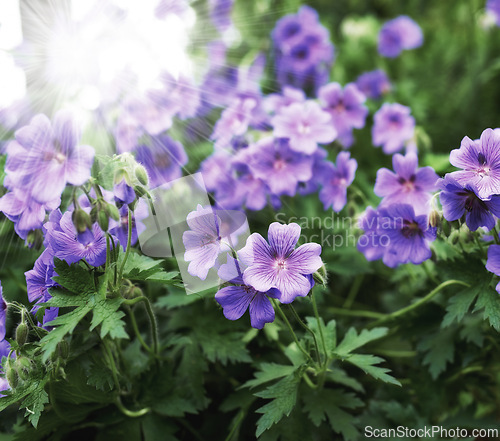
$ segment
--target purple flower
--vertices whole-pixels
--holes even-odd
[[[364,127],[368,110],[364,103],[366,99],[364,95],[359,91],[355,84],[347,84],[344,89],[337,83],[330,83],[320,88],[318,92],[318,97],[322,103],[322,109],[330,114],[332,122],[338,134],[340,142],[346,147],[352,146],[352,129],[355,128],[359,129]]]
[[[306,97],[305,93],[301,89],[297,89],[290,86],[284,86],[281,94],[273,94],[267,95],[264,99],[263,105],[265,109],[268,113],[278,113],[281,109],[290,105],[294,103],[300,103],[306,101]]]
[[[364,230],[364,234],[358,239],[357,245],[357,249],[364,254],[365,258],[369,261],[373,261],[382,258],[385,252],[387,244],[387,238],[381,236],[378,232],[380,225],[380,220],[379,213],[370,206],[369,205],[363,215],[359,218],[358,223],[360,229]]]
[[[462,185],[455,180],[451,174],[447,174],[444,179],[440,179],[439,186],[441,188],[440,199],[443,209],[443,216],[449,221],[453,221],[461,218],[465,212],[466,218],[466,223],[470,230],[474,231],[481,227],[485,227],[489,230],[493,229],[496,223],[494,216],[500,217],[500,195],[494,195],[487,199],[483,200],[478,197],[477,191],[472,184]]]
[[[406,141],[410,140],[414,134],[415,122],[414,118],[410,115],[411,109],[398,103],[386,103],[374,114],[374,124],[372,128],[373,145],[378,146],[382,146],[384,153],[391,154],[396,152],[402,149]]]
[[[500,1],[498,0],[488,0],[486,4],[486,8],[487,12],[491,13],[495,19],[497,26],[500,26]]]
[[[253,233],[247,240],[246,246],[237,253],[244,264],[248,265],[243,274],[244,283],[251,286],[260,292],[267,292],[272,288],[277,288],[281,293],[279,299],[281,303],[290,303],[298,296],[306,296],[311,288],[310,280],[307,276],[311,275],[321,267],[323,263],[320,257],[321,251],[321,245],[314,243],[308,243],[294,249],[301,232],[300,225],[293,223],[285,225],[274,222],[269,226],[268,235],[269,244],[259,233]]]
[[[273,288],[266,292],[260,292],[256,290],[251,286],[246,285],[243,280],[243,272],[245,268],[242,264],[228,254],[226,264],[221,265],[218,272],[220,278],[233,284],[223,288],[218,291],[215,296],[216,301],[223,307],[223,312],[225,317],[230,320],[236,320],[240,318],[248,308],[251,321],[251,326],[257,329],[262,329],[266,323],[274,322],[275,312],[268,297],[279,298],[280,293],[277,289]]]
[[[428,220],[426,215],[416,215],[412,206],[407,204],[393,204],[387,207],[383,207],[378,210],[379,217],[377,233],[380,237],[380,243],[385,245],[385,250],[383,256],[383,262],[390,267],[394,267],[400,264],[407,263],[419,264],[431,257],[431,251],[428,244],[436,238],[436,229],[428,227]]]
[[[463,170],[452,172],[451,176],[460,184],[464,186],[470,184],[474,186],[477,192],[478,197],[485,200],[494,194],[500,194],[500,133],[491,129],[487,129],[482,132],[480,139],[474,141],[467,137],[463,138],[459,149],[452,150],[450,153],[450,163],[456,167]]]
[[[131,245],[133,246],[137,241],[139,233],[140,234],[146,229],[145,225],[140,221],[148,217],[149,213],[147,205],[144,199],[139,199],[132,216],[132,226]],[[109,233],[116,236],[121,244],[125,247],[128,242],[128,231],[129,223],[128,219],[129,207],[124,204],[119,210],[120,218],[117,225],[115,226],[115,221],[110,222],[110,226]]]
[[[78,235],[72,220],[72,213],[68,211],[63,214],[58,210],[52,212],[49,218],[49,222],[44,225],[46,231],[45,238],[45,244],[51,255],[65,261],[69,264],[77,262],[83,259],[92,266],[99,266],[104,264],[106,260],[106,240],[105,235],[96,222],[91,231],[90,239],[82,243],[78,239]]]
[[[340,212],[347,202],[347,188],[353,181],[355,176],[355,172],[357,168],[357,161],[350,158],[350,152],[340,152],[337,156],[336,165],[328,161],[324,161],[318,171],[318,180],[321,182],[322,188],[319,194],[319,198],[324,205],[325,210],[332,205],[334,212]]]
[[[405,155],[395,154],[393,157],[393,164],[394,172],[384,168],[378,169],[374,191],[376,195],[383,198],[381,205],[386,206],[395,203],[402,203],[412,205],[416,213],[421,214],[428,213],[430,208],[429,203],[431,196],[430,192],[434,191],[438,177],[432,167],[426,167],[418,168],[418,159],[416,154],[412,152]]]
[[[327,144],[333,141],[337,137],[337,132],[332,124],[330,115],[326,112],[322,111],[318,104],[312,101],[307,101],[303,103],[295,103],[283,109],[276,115],[272,118],[271,123],[274,128],[274,136],[282,138],[288,138],[290,147],[294,151],[310,154],[314,153],[318,146],[318,143]]]
[[[77,186],[85,183],[89,178],[95,152],[92,147],[83,145],[78,146],[79,133],[73,119],[67,112],[61,111],[56,114],[53,126],[45,115],[37,115],[31,120],[30,124],[19,129],[15,132],[16,142],[11,142],[8,148],[8,157],[6,165],[6,170],[11,186],[27,191],[35,201],[41,204],[49,203],[59,198],[67,183]]]
[[[384,24],[379,34],[378,45],[378,51],[383,56],[393,58],[398,56],[402,50],[409,49],[413,49],[419,47],[423,44],[423,35],[421,29],[417,23],[407,16],[403,15],[389,21]]]
[[[2,286],[0,281],[0,341],[1,341],[5,339],[6,331],[6,323],[7,305],[3,297]]]
[[[119,183],[114,185],[113,192],[115,200],[118,204],[130,204],[136,199],[136,195],[132,187],[128,185],[125,179],[122,179]]]
[[[31,312],[34,314],[38,311],[40,302],[41,303],[47,302],[52,297],[49,292],[48,289],[59,285],[51,279],[57,275],[54,270],[52,259],[49,252],[46,249],[39,258],[35,262],[33,269],[25,272],[27,286],[28,300],[31,302],[36,302]],[[57,317],[58,313],[58,308],[52,307],[46,309],[44,314],[43,323],[44,325]]]
[[[11,347],[8,341],[6,340],[0,340],[0,374],[4,374],[4,366],[2,366],[2,358],[4,357],[8,357],[11,349]],[[9,384],[6,378],[0,376],[0,391],[4,391],[10,389]],[[3,397],[4,395],[0,393],[0,397]],[[16,356],[13,352],[12,357]]]
[[[231,25],[231,14],[233,6],[234,0],[209,0],[210,11],[210,15],[211,19],[215,26],[217,30],[221,33],[227,30]]]
[[[488,249],[488,256],[486,265],[486,269],[491,272],[498,276],[500,275],[500,245],[490,245]],[[500,293],[500,281],[496,287],[496,291]]]
[[[215,264],[220,253],[224,251],[226,247],[222,245],[222,239],[220,231],[220,227],[221,221],[212,207],[208,207],[204,208],[199,204],[196,210],[188,214],[187,219],[187,223],[190,230],[183,232],[183,241],[186,251],[184,254],[184,260],[189,263],[188,270],[189,274],[199,277],[201,280],[205,280],[209,271]]]
[[[159,135],[161,136],[151,138],[152,142],[149,146],[143,145],[137,148],[136,161],[144,165],[148,173],[150,181],[150,187],[153,188],[182,177],[182,168],[188,163],[188,158],[181,143],[172,139],[167,135]]]
[[[359,76],[356,81],[358,88],[365,96],[372,99],[376,99],[380,98],[383,94],[388,93],[391,89],[391,85],[387,76],[385,72],[381,69],[377,69],[377,70],[366,72]]]
[[[289,144],[288,139],[267,137],[261,140],[246,151],[247,164],[255,177],[262,180],[268,185],[271,192],[277,195],[287,195],[291,196],[295,195],[298,182],[305,182],[312,178],[312,171],[313,159],[301,153],[297,153],[289,148]]]
[[[165,93],[168,97],[172,111],[182,119],[191,118],[195,116],[200,106],[200,91],[192,78],[182,75],[179,76],[179,78],[175,78],[168,73],[164,73],[160,78],[165,89]]]

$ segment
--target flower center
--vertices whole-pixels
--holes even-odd
[[[403,236],[408,239],[416,236],[421,234],[422,233],[420,228],[417,222],[405,220],[401,231],[402,231]]]
[[[285,270],[286,268],[286,260],[284,259],[276,259],[275,264],[275,268],[279,271]]]
[[[311,129],[309,125],[305,123],[300,123],[298,127],[298,133],[304,135],[306,135],[310,133]]]
[[[286,166],[286,162],[282,159],[277,159],[274,163],[273,168],[276,170],[281,170],[285,168]]]

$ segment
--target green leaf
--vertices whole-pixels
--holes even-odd
[[[93,363],[90,367],[87,376],[87,384],[93,386],[98,390],[108,392],[112,390],[114,386],[114,380],[112,375],[112,371],[102,363]]]
[[[376,328],[369,330],[365,329],[358,335],[355,328],[350,328],[342,341],[335,350],[335,355],[341,358],[347,357],[353,350],[358,348],[370,342],[385,336],[388,332],[388,328]]]
[[[212,362],[219,361],[225,366],[229,361],[234,362],[251,362],[252,360],[246,347],[245,343],[242,339],[244,334],[237,332],[238,333],[223,334],[210,330],[197,329],[196,335],[196,339],[201,346],[204,354],[208,360]]]
[[[426,355],[424,356],[423,363],[429,366],[429,370],[433,378],[436,379],[440,373],[444,371],[447,363],[453,361],[454,355],[454,337],[456,333],[455,327],[444,328],[440,330],[435,334],[431,334],[422,338],[417,346],[418,350],[426,352]]]
[[[281,420],[283,416],[288,416],[291,412],[296,403],[299,378],[294,375],[290,375],[262,391],[255,394],[258,397],[273,400],[255,411],[262,414],[257,423],[256,437],[259,437],[262,433],[273,425]]]
[[[335,355],[333,352],[337,344],[336,339],[336,324],[335,320],[330,320],[326,327],[322,318],[320,318],[320,324],[324,339],[328,357],[331,358]],[[314,333],[320,346],[320,350],[322,350],[322,341],[320,329],[317,319],[314,317],[305,317],[308,325]]]
[[[89,271],[81,267],[76,264],[70,265],[64,261],[54,258],[54,263],[58,276],[54,277],[54,281],[71,292],[77,295],[82,295],[91,293],[95,291],[94,279]]]
[[[141,423],[144,441],[179,441],[174,435],[178,428],[170,421],[162,417],[152,414],[151,414],[144,417]]]
[[[374,365],[385,361],[383,358],[372,355],[362,354],[353,354],[346,359],[346,361],[353,364],[361,369],[366,373],[372,376],[376,379],[382,380],[382,381],[400,386],[401,386],[401,383],[391,376],[386,373],[391,371],[390,369],[379,367]]]
[[[489,286],[484,286],[481,290],[473,311],[474,312],[478,311],[484,308],[483,314],[483,318],[488,320],[490,324],[496,331],[500,331],[500,296],[494,289]]]
[[[304,404],[304,411],[308,413],[309,417],[315,426],[319,427],[324,420],[327,419],[331,427],[336,433],[340,433],[345,440],[357,439],[358,435],[358,431],[355,426],[356,418],[340,408],[353,409],[363,406],[363,402],[353,394],[337,390],[323,389],[324,390],[312,391],[308,390],[302,397]]]
[[[179,281],[174,279],[178,274],[178,272],[166,272],[161,266],[163,260],[156,260],[133,251],[129,255],[124,268],[124,277],[131,280],[145,281],[144,280],[161,282],[168,284],[174,284]],[[124,255],[122,253],[117,263],[121,264]]]
[[[6,155],[1,155],[0,158],[0,186],[3,186],[4,179],[6,175],[5,171],[4,171],[6,160]]]
[[[198,412],[197,408],[189,400],[182,397],[176,394],[166,396],[163,400],[159,400],[154,403],[153,407],[154,411],[161,415],[171,417],[176,417],[180,418],[184,417],[186,413],[190,413],[195,414]]]
[[[450,326],[455,321],[460,322],[480,292],[484,284],[474,284],[470,287],[462,290],[449,299],[449,303],[446,309],[447,312],[443,319],[441,326],[444,327]]]
[[[286,376],[290,375],[296,370],[295,366],[286,365],[282,365],[274,363],[262,363],[259,367],[259,371],[254,373],[255,379],[249,380],[239,387],[242,388],[247,387],[252,388],[273,380]]]

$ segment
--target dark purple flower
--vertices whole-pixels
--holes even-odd
[[[272,118],[271,123],[274,128],[274,136],[281,138],[288,138],[290,147],[294,151],[310,154],[314,153],[318,147],[318,143],[327,144],[333,141],[337,137],[337,132],[333,125],[329,114],[321,110],[318,104],[312,101],[307,101],[303,103],[295,103],[283,109],[276,115]]]
[[[240,318],[248,308],[251,321],[251,326],[257,329],[262,329],[266,323],[273,322],[275,317],[274,309],[268,297],[279,298],[280,293],[277,289],[273,288],[266,292],[259,292],[252,287],[245,284],[243,280],[243,272],[245,268],[242,263],[236,260],[228,254],[226,264],[221,265],[218,272],[220,278],[233,284],[219,290],[215,296],[216,301],[223,307],[223,312],[225,317],[230,320],[236,320]]]
[[[378,50],[381,55],[393,58],[398,56],[402,50],[409,49],[413,49],[419,47],[423,44],[423,36],[422,31],[418,24],[409,17],[403,15],[389,21],[384,24],[379,34],[378,45]]]
[[[260,179],[268,185],[272,193],[278,195],[287,195],[291,196],[295,195],[298,182],[305,182],[312,178],[312,171],[313,159],[303,154],[295,152],[289,148],[289,144],[288,139],[267,137],[261,140],[246,151],[247,164],[255,177]]]
[[[386,103],[374,114],[374,124],[372,128],[373,145],[378,146],[382,146],[384,153],[389,154],[395,153],[403,148],[404,144],[412,138],[414,134],[415,122],[414,118],[410,115],[411,109],[398,103]]]
[[[381,236],[378,232],[380,221],[379,213],[370,206],[369,205],[363,215],[359,218],[358,223],[360,229],[364,230],[364,234],[359,237],[357,244],[357,249],[364,254],[365,258],[369,261],[373,261],[382,258],[385,252],[387,244],[387,238]]]
[[[340,152],[337,156],[336,165],[328,161],[324,161],[322,165],[319,167],[317,179],[321,182],[322,188],[319,194],[319,198],[324,205],[325,210],[332,205],[334,212],[340,212],[347,202],[347,188],[353,181],[355,176],[355,172],[357,168],[357,161],[350,158],[350,152]]]
[[[3,297],[2,286],[0,281],[0,341],[1,341],[5,339],[6,331],[6,323],[7,305]]]
[[[22,127],[15,132],[16,141],[9,144],[6,171],[12,186],[28,192],[33,199],[41,204],[49,203],[59,198],[68,183],[76,186],[84,184],[89,178],[95,152],[91,146],[78,145],[79,135],[78,130],[73,119],[69,113],[62,111],[56,114],[53,126],[45,115],[37,115],[31,120],[30,125]]]
[[[41,303],[47,302],[52,297],[49,292],[48,289],[59,285],[51,278],[57,276],[54,270],[52,259],[49,252],[46,249],[39,258],[35,262],[33,269],[25,272],[27,287],[28,299],[31,303],[36,302],[31,311],[34,315],[38,311],[40,302]],[[44,314],[43,323],[44,325],[54,319],[58,314],[58,308],[52,307],[46,309]]]
[[[395,154],[393,157],[393,164],[394,172],[384,168],[378,169],[374,191],[376,195],[383,198],[381,205],[386,206],[395,203],[411,204],[417,214],[423,214],[428,213],[430,209],[429,204],[431,197],[431,192],[435,190],[438,177],[432,167],[426,167],[418,168],[418,159],[416,154],[412,152],[405,155]]]
[[[451,174],[447,174],[439,183],[439,188],[441,188],[440,199],[443,209],[443,216],[449,221],[453,221],[461,218],[465,212],[466,218],[466,223],[470,230],[474,231],[483,226],[489,230],[493,229],[496,223],[495,216],[500,217],[500,195],[492,195],[489,199],[483,200],[478,197],[477,191],[472,184],[462,185],[455,180]]]
[[[136,160],[144,166],[148,172],[150,183],[150,187],[156,187],[182,177],[182,168],[188,163],[188,158],[181,143],[172,139],[167,135],[159,135],[161,136],[151,138],[151,145],[147,146],[143,145],[137,148],[136,153]]]
[[[491,272],[500,277],[500,245],[490,245],[488,249],[488,256],[486,265],[486,269]],[[496,287],[496,291],[500,293],[500,281]]]
[[[356,81],[358,88],[365,96],[372,99],[376,99],[380,98],[383,94],[388,93],[391,89],[391,85],[387,76],[385,72],[381,69],[377,69],[377,70],[366,72],[359,76]]]
[[[132,226],[131,245],[133,246],[137,241],[138,237],[146,228],[144,224],[140,221],[148,217],[149,213],[147,205],[144,199],[139,199],[139,200],[132,214]],[[120,219],[115,227],[115,221],[110,222],[110,226],[109,233],[116,236],[121,244],[125,247],[128,242],[128,234],[129,222],[128,217],[129,211],[129,207],[125,204],[119,209]]]
[[[366,99],[364,95],[359,91],[355,84],[347,84],[344,89],[337,83],[330,83],[320,88],[318,92],[318,97],[322,104],[322,109],[330,114],[332,122],[338,133],[339,140],[345,148],[352,146],[352,129],[355,128],[359,129],[364,127],[368,110],[364,103]]]
[[[128,185],[125,179],[122,179],[119,183],[114,185],[113,193],[115,197],[116,202],[120,204],[130,204],[136,199],[136,195],[132,187]]]
[[[210,269],[213,268],[220,253],[226,251],[227,246],[223,245],[220,230],[221,221],[212,207],[203,208],[200,204],[195,211],[189,213],[186,220],[190,230],[184,232],[182,238],[186,251],[184,254],[184,260],[189,263],[188,270],[189,274],[199,277],[201,280],[205,280]]]
[[[80,242],[74,225],[72,219],[72,212],[66,212],[63,214],[58,210],[52,212],[49,218],[49,222],[44,225],[46,231],[45,238],[45,244],[51,255],[65,261],[70,264],[85,259],[87,263],[93,266],[99,266],[104,264],[106,260],[106,240],[105,235],[96,222],[93,226],[91,241]]]
[[[210,10],[210,17],[216,28],[221,33],[225,31],[230,28],[231,24],[231,16],[234,0],[209,0]]]
[[[253,233],[247,240],[246,246],[237,253],[239,257],[248,267],[243,274],[244,283],[251,286],[260,292],[267,292],[272,288],[278,289],[281,293],[279,300],[283,303],[290,303],[298,296],[306,296],[312,287],[308,276],[318,270],[323,264],[320,257],[321,251],[321,245],[314,243],[308,243],[294,249],[301,232],[301,227],[295,223],[284,225],[274,222],[269,227],[268,236],[269,244],[259,233]]]
[[[8,357],[11,349],[10,343],[6,340],[0,340],[0,374],[4,374],[4,366],[2,366],[2,361],[3,357]],[[6,378],[0,376],[0,391],[4,391],[9,389],[10,387],[8,382]],[[3,397],[4,395],[0,393],[0,397]],[[13,352],[12,357],[16,356]]]
[[[479,140],[472,140],[468,137],[463,137],[460,148],[450,151],[450,163],[456,167],[463,170],[452,172],[451,176],[459,183],[464,186],[470,184],[474,186],[477,192],[478,197],[485,200],[494,194],[500,194],[500,133],[491,129],[487,129],[483,131]]]

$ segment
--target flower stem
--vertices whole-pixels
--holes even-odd
[[[457,284],[465,286],[470,288],[470,285],[462,281],[458,280],[449,280],[442,283],[434,289],[428,294],[424,297],[412,304],[406,307],[386,315],[370,325],[372,326],[376,326],[400,317],[412,311],[428,301],[434,297],[438,293],[443,289],[448,286]]]
[[[328,356],[327,348],[323,330],[323,323],[319,316],[319,314],[313,290],[311,290],[311,299],[313,307],[313,310],[317,321],[323,348],[323,349],[325,356],[325,365],[327,364]]]
[[[156,355],[158,355],[158,329],[156,319],[150,302],[148,298],[144,296],[140,296],[133,299],[125,300],[124,304],[131,306],[135,305],[136,303],[143,302],[144,304],[150,320],[152,329],[153,346],[153,350]]]
[[[128,210],[128,232],[127,245],[125,255],[119,271],[119,280],[121,280],[125,266],[127,260],[130,253],[131,246],[132,228],[132,212],[130,208]]]
[[[308,332],[312,335],[315,347],[317,360],[319,366],[323,365],[322,364],[321,358],[321,354],[319,350],[319,347],[316,336],[312,330],[304,323],[294,308],[290,303],[289,306],[295,318],[302,327]],[[318,325],[320,328],[320,324],[318,321]]]
[[[129,310],[129,314],[133,329],[135,334],[137,338],[140,343],[148,353],[154,354],[153,350],[147,345],[142,336],[140,333],[135,316],[134,312],[130,307]]]
[[[345,301],[344,300],[343,308],[349,309],[352,305],[358,293],[364,279],[364,274],[359,274],[355,279],[353,284],[352,285],[347,297]]]
[[[289,321],[284,313],[281,309],[279,304],[278,303],[275,299],[271,299],[273,303],[275,309],[278,313],[287,326],[294,340],[298,347],[308,360],[314,364],[315,364],[309,353],[303,348],[298,339]]]
[[[385,314],[380,313],[372,311],[364,310],[354,310],[332,307],[327,307],[328,311],[334,314],[346,316],[357,317],[369,318],[378,319],[385,317]]]

